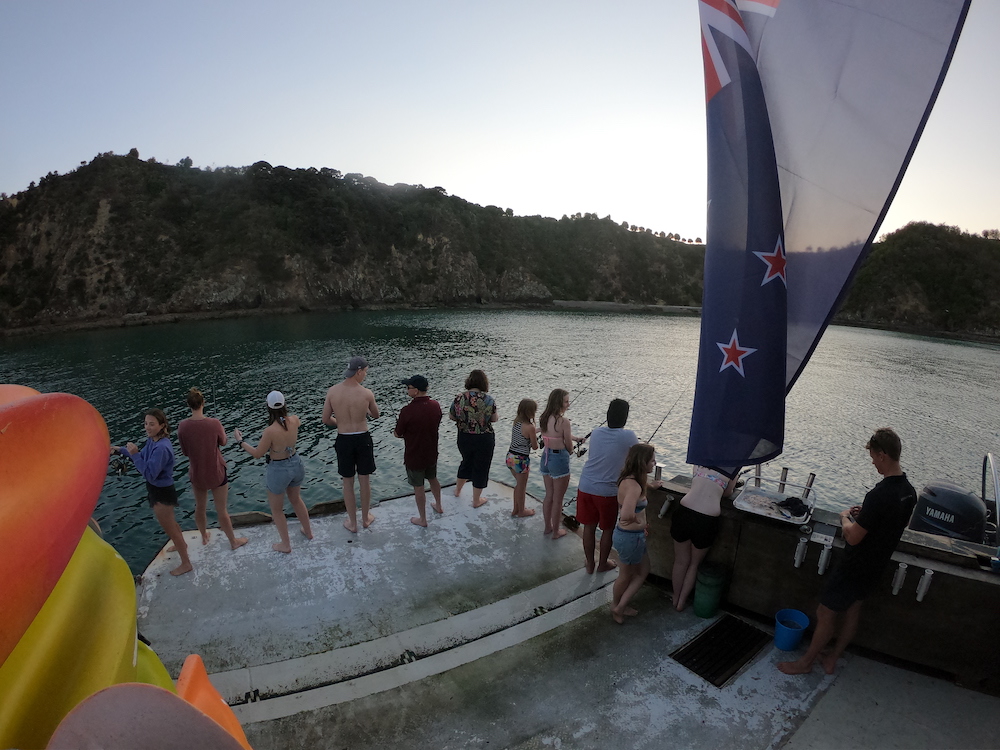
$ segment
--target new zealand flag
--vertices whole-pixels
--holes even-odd
[[[687,462],[735,472],[742,466],[764,462],[782,453],[785,396],[805,366],[868,251],[915,148],[950,61],[971,0],[700,0],[708,127],[708,221],[700,352]]]

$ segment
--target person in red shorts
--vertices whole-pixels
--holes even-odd
[[[583,526],[583,543],[587,573],[604,572],[615,568],[616,564],[608,559],[612,546],[612,533],[618,518],[617,483],[629,449],[639,441],[633,431],[624,429],[629,413],[629,402],[616,398],[610,402],[607,413],[607,425],[595,429],[589,438],[590,446],[587,461],[582,471],[578,485],[576,518]],[[597,548],[596,533],[598,526],[602,531],[599,553],[595,559]]]

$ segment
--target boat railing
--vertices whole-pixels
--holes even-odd
[[[987,521],[996,527],[1000,518],[1000,475],[998,471],[997,458],[989,451],[983,458],[982,483],[982,499],[987,508]]]

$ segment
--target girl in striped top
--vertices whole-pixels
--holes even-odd
[[[518,405],[516,417],[513,424],[511,442],[505,462],[515,479],[513,517],[526,517],[534,515],[534,510],[525,508],[526,498],[526,487],[530,466],[530,450],[538,448],[537,431],[534,422],[537,404],[533,399],[522,399]]]

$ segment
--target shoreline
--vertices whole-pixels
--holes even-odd
[[[57,333],[160,325],[184,322],[313,313],[391,310],[563,310],[570,311],[655,313],[674,316],[700,317],[701,307],[583,300],[553,300],[549,303],[510,302],[475,303],[444,305],[423,305],[406,303],[320,307],[292,306],[230,310],[192,311],[155,314],[132,313],[122,316],[21,327],[0,329],[0,340],[49,335]],[[1000,344],[1000,336],[969,331],[944,331],[918,326],[894,325],[872,321],[859,321],[835,317],[831,325],[878,330],[970,343]]]

